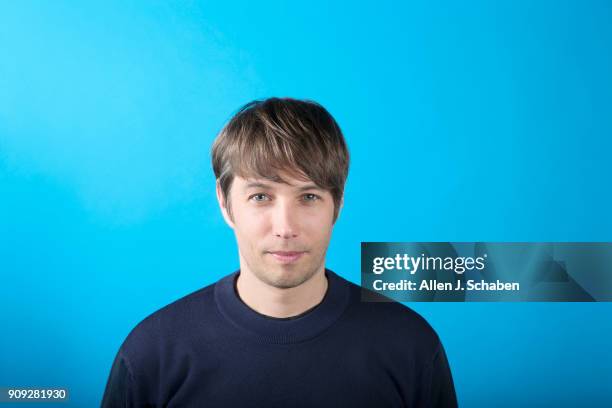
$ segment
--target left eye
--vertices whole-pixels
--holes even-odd
[[[315,201],[319,198],[316,194],[308,193],[310,194],[306,194],[303,196],[305,201]]]

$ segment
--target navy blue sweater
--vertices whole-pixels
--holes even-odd
[[[417,313],[397,302],[361,302],[361,288],[327,269],[328,289],[323,299],[317,306],[295,317],[284,319],[267,317],[254,311],[242,302],[235,289],[238,271],[163,308],[144,319],[129,334],[121,346],[113,363],[102,401],[103,407],[398,407],[455,407],[457,403],[451,373],[443,347],[431,326]]]

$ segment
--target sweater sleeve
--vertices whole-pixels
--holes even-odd
[[[130,402],[130,389],[133,377],[129,367],[129,364],[121,349],[120,349],[116,356],[111,369],[107,382],[101,405],[101,408],[126,408],[134,406]]]
[[[444,348],[441,342],[431,364],[430,369],[429,400],[430,402],[427,406],[434,408],[454,408],[458,407],[452,375]]]

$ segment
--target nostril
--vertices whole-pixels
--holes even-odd
[[[297,237],[297,234],[292,232],[287,232],[285,233],[277,233],[273,234],[277,237],[282,238],[288,239],[286,238],[293,238]]]

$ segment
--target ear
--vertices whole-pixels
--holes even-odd
[[[224,219],[230,228],[234,229],[234,224],[228,212],[226,205],[226,201],[223,195],[221,187],[219,182],[217,179],[216,186],[216,194],[219,205]]]
[[[334,226],[340,216],[340,214],[344,204],[344,195],[342,195],[338,208],[338,209],[335,220],[334,221]]]

